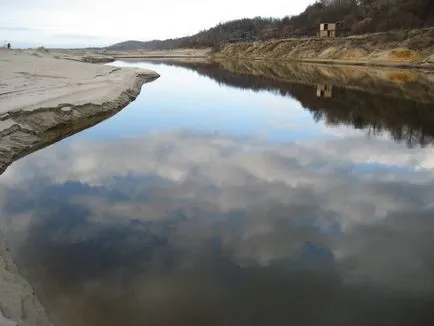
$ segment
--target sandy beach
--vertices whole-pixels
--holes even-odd
[[[0,49],[0,174],[15,160],[35,150],[92,125],[116,113],[137,97],[143,84],[159,77],[156,72],[141,69],[121,68],[61,59],[52,55],[35,51],[29,52]],[[20,276],[2,236],[0,233],[0,326],[26,325],[33,326],[51,325],[31,286]]]
[[[44,108],[52,108],[64,105],[77,106],[89,103],[100,105],[109,102],[118,101],[123,92],[134,89],[139,81],[158,76],[155,72],[140,69],[122,68],[57,59],[50,56],[40,56],[13,51],[0,50],[0,114],[20,110],[26,111]]]
[[[20,51],[9,51],[2,49],[0,53],[0,173],[16,159],[28,153],[36,144],[47,143],[44,137],[48,131],[52,131],[60,126],[69,126],[80,124],[86,119],[117,112],[137,97],[143,84],[159,77],[156,72],[142,69],[130,68],[120,68],[97,64],[84,63],[71,60],[57,59],[53,56],[35,51],[31,53]]]

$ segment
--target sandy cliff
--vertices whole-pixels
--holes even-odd
[[[266,60],[276,60],[336,63],[366,65],[390,65],[406,67],[421,67],[434,68],[434,27],[426,29],[397,31],[385,33],[368,34],[343,38],[320,38],[288,39],[253,42],[243,42],[224,45],[213,55],[217,57],[261,59]]]

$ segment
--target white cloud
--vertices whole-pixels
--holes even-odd
[[[191,0],[182,2],[171,0],[148,2],[150,1],[126,0],[122,2],[112,2],[99,0],[87,1],[65,1],[0,1],[0,26],[24,27],[33,29],[33,32],[13,33],[0,29],[0,39],[14,39],[21,42],[34,42],[34,35],[39,35],[39,42],[48,42],[53,44],[61,42],[61,38],[52,38],[57,35],[66,34],[98,36],[101,40],[96,45],[130,39],[146,40],[178,37],[193,34],[202,29],[208,28],[220,22],[244,17],[265,16],[281,17],[287,15],[297,14],[305,8],[311,1],[299,1],[295,3],[281,0],[273,0],[267,2],[235,1],[225,0],[211,4],[204,1]],[[75,43],[90,44],[84,40],[77,39]]]

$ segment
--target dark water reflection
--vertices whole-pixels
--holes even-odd
[[[163,73],[160,80],[144,88],[143,98],[151,101],[148,107],[140,100],[108,122],[14,163],[0,179],[0,199],[1,225],[15,254],[19,267],[36,289],[56,325],[337,325],[430,325],[434,323],[434,152],[431,146],[409,148],[383,135],[369,138],[349,128],[334,130],[341,135],[330,137],[328,129],[312,136],[278,141],[251,135],[239,135],[230,131],[206,132],[172,125],[138,135],[97,137],[95,132],[109,129],[137,109],[146,116],[155,104],[161,114],[170,109],[151,99],[160,88],[167,90]],[[310,109],[328,117],[345,111],[337,106],[350,100],[344,89],[333,89],[334,105],[325,105],[327,97],[316,97],[317,86],[291,85],[286,90],[299,100],[318,101],[318,109]],[[408,111],[409,118],[399,124],[395,115],[376,122],[396,139],[392,131],[400,128],[430,135],[430,113],[421,102]],[[369,107],[380,115],[386,112],[386,102],[373,108],[375,95],[354,93],[352,117]],[[220,106],[230,105],[240,90],[224,89],[234,97],[220,97]],[[175,74],[178,68],[165,65],[153,68]],[[248,98],[259,102],[260,94],[248,92]],[[206,74],[216,79],[227,70]],[[252,77],[257,84],[266,77]],[[413,109],[425,118],[418,120]],[[361,118],[370,127],[370,118]],[[205,83],[203,76],[198,78],[199,83]]]
[[[387,131],[396,141],[405,142],[411,147],[419,145],[425,146],[434,142],[434,74],[430,73],[425,74],[412,71],[399,70],[395,69],[383,70],[357,67],[285,64],[253,62],[227,62],[207,64],[198,62],[194,63],[165,61],[165,65],[181,66],[213,79],[221,84],[233,86],[237,88],[259,91],[269,91],[282,96],[290,96],[300,102],[304,108],[310,111],[316,121],[324,120],[329,125],[346,125],[365,130],[371,135],[377,135]]]

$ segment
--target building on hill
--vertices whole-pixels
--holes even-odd
[[[321,23],[320,26],[319,37],[323,38],[326,37],[336,37],[337,35],[337,24],[335,23]]]
[[[318,35],[320,37],[326,37],[330,38],[342,36],[345,36],[347,31],[345,27],[344,21],[338,21],[334,23],[324,23],[320,24],[320,29]]]

